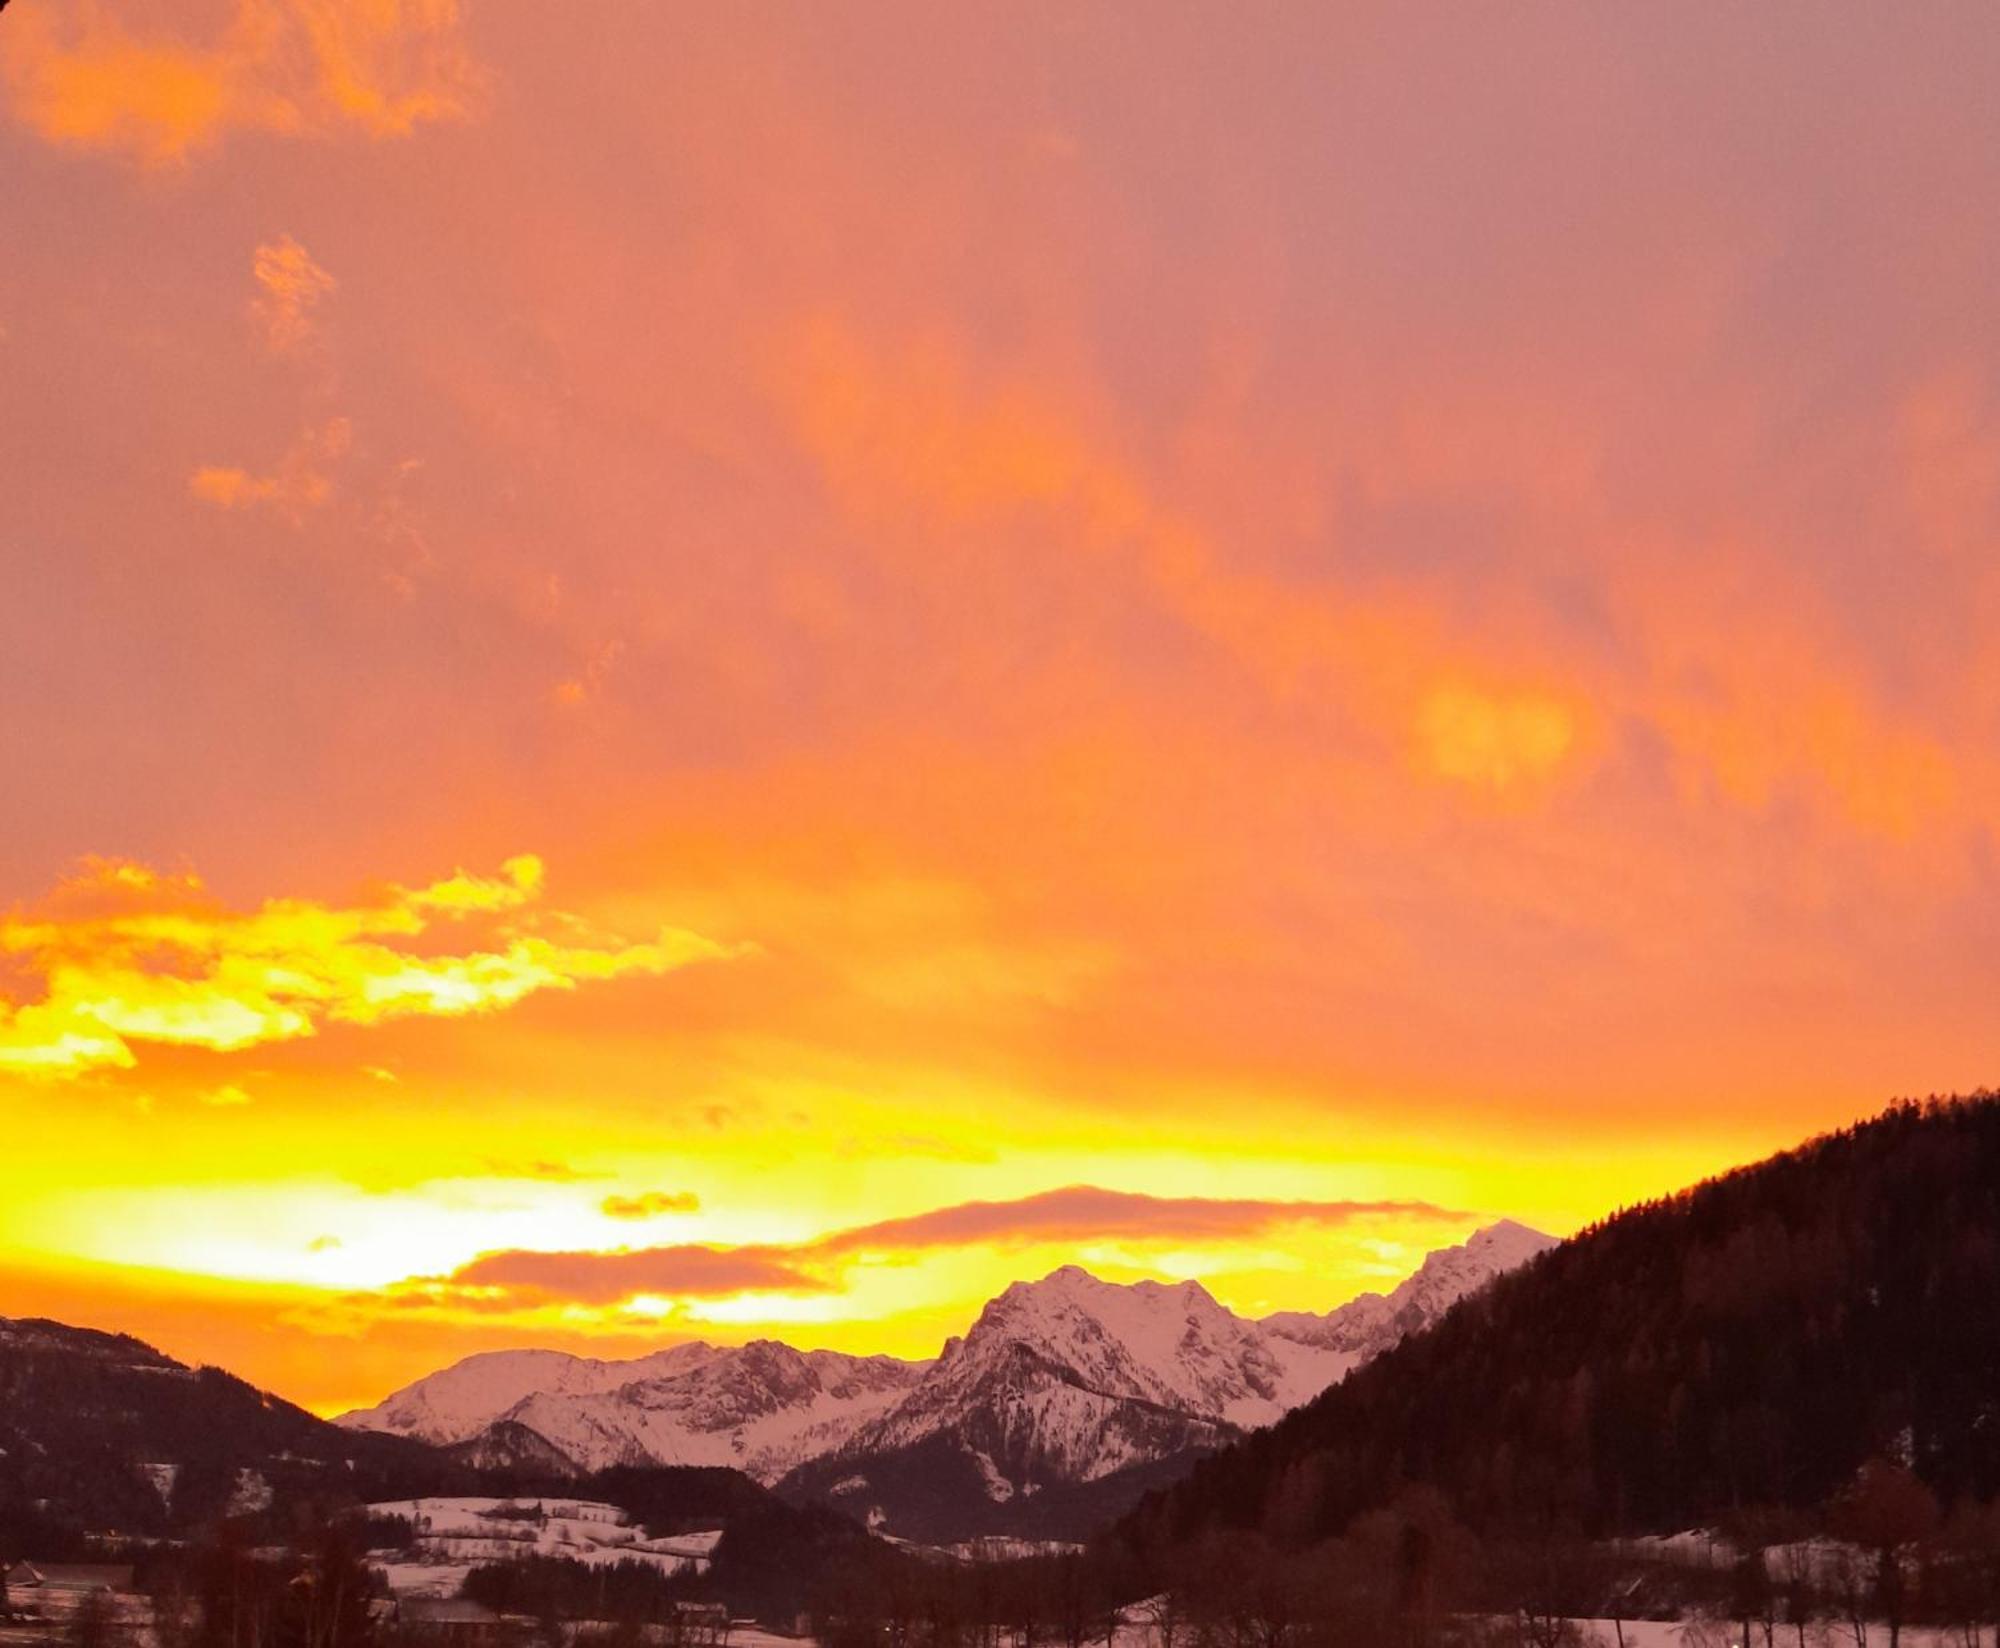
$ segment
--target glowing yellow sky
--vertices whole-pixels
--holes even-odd
[[[334,1411],[477,1348],[545,1342],[629,1355],[690,1333],[929,1354],[1007,1280],[1079,1261],[1111,1277],[1198,1276],[1239,1309],[1328,1308],[1501,1214],[1559,1231],[1908,1094],[1992,1080],[2000,977],[2000,218],[2000,40],[1987,13],[1641,5],[1429,20],[1403,7],[559,7],[490,0],[21,0],[0,19],[0,574],[0,1309],[127,1329]]]

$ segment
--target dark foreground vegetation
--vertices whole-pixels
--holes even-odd
[[[1983,1093],[1967,1100],[1901,1104],[1879,1118],[1599,1224],[1520,1269],[1269,1429],[1199,1464],[1181,1484],[1148,1500],[1122,1527],[1123,1538],[1146,1549],[1173,1547],[1211,1530],[1252,1529],[1295,1547],[1333,1536],[1413,1483],[1435,1490],[1465,1525],[1483,1533],[1546,1524],[1604,1537],[1701,1526],[1757,1506],[1813,1513],[1830,1505],[1870,1457],[1902,1458],[1943,1503],[1990,1502],[2000,1490],[2000,1097]]]
[[[1151,1648],[1576,1648],[1575,1618],[1594,1619],[1606,1644],[1640,1618],[1711,1618],[1740,1644],[1896,1646],[1913,1625],[1946,1629],[1955,1648],[2000,1648],[2000,1513],[1966,1499],[1948,1511],[1907,1466],[1871,1460],[1817,1518],[1770,1509],[1738,1513],[1707,1539],[1593,1542],[1557,1529],[1477,1535],[1431,1490],[1412,1487],[1330,1539],[1293,1546],[1248,1529],[1210,1531],[1162,1559],[1110,1538],[1082,1550],[993,1564],[960,1563],[858,1537],[842,1546],[838,1560],[799,1570],[801,1610],[759,1616],[782,1629],[808,1628],[828,1648],[1072,1648],[1143,1641]],[[731,1606],[726,1572],[667,1576],[636,1561],[602,1566],[542,1556],[473,1570],[464,1593],[485,1610],[475,1628],[400,1614],[369,1567],[368,1540],[395,1530],[348,1516],[281,1546],[252,1544],[240,1528],[225,1526],[210,1539],[136,1552],[135,1585],[147,1595],[157,1648],[413,1648],[442,1641],[554,1647],[579,1641],[608,1648],[721,1648],[743,1611]],[[70,1648],[119,1648],[137,1638],[103,1610],[81,1607],[52,1636]]]
[[[2000,1647],[2000,1510],[1965,1500],[1949,1513],[1909,1470],[1890,1461],[1870,1461],[1819,1516],[1767,1509],[1736,1514],[1709,1536],[1667,1541],[1590,1541],[1567,1529],[1474,1534],[1433,1490],[1409,1488],[1390,1506],[1359,1516],[1339,1535],[1300,1546],[1245,1529],[1214,1530],[1153,1559],[1110,1539],[1079,1552],[984,1568],[889,1561],[837,1577],[814,1609],[816,1634],[832,1648],[994,1648],[997,1643],[1075,1648],[1109,1641],[1119,1621],[1161,1648],[1570,1648],[1581,1640],[1573,1620],[1595,1620],[1606,1644],[1621,1641],[1624,1625],[1647,1619],[1712,1619],[1738,1644],[1893,1646],[1916,1624],[1947,1630],[1960,1648]]]

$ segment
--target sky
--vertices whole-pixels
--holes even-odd
[[[1978,1088],[2000,1069],[2000,98],[2000,35],[1985,4],[1267,5],[531,5],[519,0],[15,0],[0,38],[0,1310],[126,1330],[334,1413],[475,1350],[535,1344],[624,1356],[690,1336],[929,1355],[1005,1283],[1077,1261],[1112,1279],[1197,1277],[1237,1310],[1327,1309],[1502,1215],[1560,1233],[1907,1096]]]

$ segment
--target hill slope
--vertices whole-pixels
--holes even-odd
[[[215,1369],[192,1369],[131,1338],[34,1319],[0,1319],[0,1530],[31,1537],[44,1552],[86,1528],[146,1535],[184,1530],[227,1514],[255,1515],[276,1497],[356,1500],[436,1489],[457,1479],[460,1468],[430,1449],[397,1438],[349,1433]]]
[[[2000,1489],[2000,1097],[1899,1107],[1874,1120],[1603,1223],[1474,1296],[1275,1427],[1203,1463],[1186,1482],[1144,1504],[1126,1526],[1143,1544],[1171,1543],[1214,1527],[1258,1527],[1301,1542],[1334,1531],[1410,1482],[1436,1486],[1475,1527],[1563,1520],[1595,1532],[1680,1529],[1748,1504],[1821,1505],[1874,1453],[1905,1457],[1946,1499]]]

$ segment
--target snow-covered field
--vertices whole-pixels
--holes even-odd
[[[705,1570],[721,1530],[703,1530],[652,1539],[619,1508],[601,1503],[554,1498],[515,1500],[465,1496],[384,1502],[367,1507],[372,1516],[408,1518],[415,1532],[411,1546],[376,1564],[399,1595],[455,1595],[466,1574],[477,1565],[541,1555],[595,1564],[632,1560],[651,1564],[666,1573]]]

